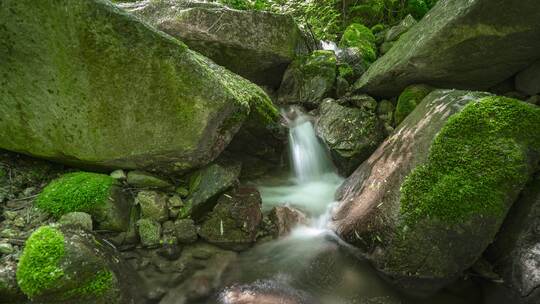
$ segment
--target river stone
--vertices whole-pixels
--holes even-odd
[[[495,272],[502,276],[505,285],[512,291],[513,299],[512,303],[520,303],[527,304],[540,303],[540,175],[537,174],[527,187],[521,194],[520,198],[514,205],[507,217],[497,237],[497,240],[490,247],[486,255],[494,267]]]
[[[160,178],[152,174],[141,171],[136,170],[130,171],[127,175],[127,183],[132,186],[142,188],[171,188],[172,184],[167,181]]]
[[[92,218],[90,214],[83,212],[71,212],[64,215],[60,218],[58,222],[59,224],[72,227],[89,231],[92,231],[93,227],[92,222]]]
[[[126,303],[135,302],[140,295],[141,283],[136,274],[122,259],[118,253],[109,245],[92,234],[82,230],[60,229],[50,226],[42,226],[32,234],[26,242],[24,250],[18,264],[17,275],[17,280],[21,290],[35,302],[44,303],[63,303],[67,302],[88,303]]]
[[[254,188],[240,188],[233,191],[223,194],[219,199],[217,204],[209,215],[207,220],[202,223],[199,235],[208,242],[225,249],[240,250],[246,249],[255,242],[258,229],[262,221],[261,200],[259,192]]]
[[[309,222],[307,217],[304,213],[297,209],[287,206],[277,206],[272,209],[268,215],[270,220],[275,227],[276,231],[275,232],[277,237],[283,237],[289,235],[293,229],[299,225],[307,225]]]
[[[137,229],[140,240],[142,245],[149,248],[156,247],[160,244],[161,238],[161,225],[156,221],[148,218],[144,218],[137,221]]]
[[[238,130],[248,115],[255,125],[263,127],[277,120],[278,113],[266,94],[258,87],[188,48],[185,44],[151,27],[105,0],[83,0],[65,1],[60,4],[49,1],[44,2],[8,0],[2,2],[0,13],[0,55],[2,62],[0,66],[0,116],[0,148],[66,163],[106,168],[147,169],[158,171],[183,171],[205,165],[218,156]]]
[[[191,2],[180,0],[160,0],[156,1],[142,1],[131,4],[122,4],[121,7],[140,17],[157,28],[186,43],[190,48],[199,52],[232,71],[258,84],[274,88],[279,86],[283,74],[289,63],[299,54],[307,54],[308,49],[305,37],[291,16],[254,10],[235,10],[214,4]]]
[[[525,93],[529,95],[535,95],[540,93],[540,61],[537,61],[528,67],[524,70],[518,73],[515,78],[515,85],[517,90],[521,92]]]
[[[356,99],[351,97],[351,102],[355,103],[360,108],[337,104],[347,102],[341,101],[334,102],[330,100],[325,100],[321,105],[319,109],[319,119],[317,125],[317,135],[328,145],[333,159],[340,172],[347,176],[354,171],[361,162],[368,158],[371,154],[384,139],[384,130],[382,122],[379,119],[376,112],[377,103],[370,98],[366,99],[364,98]],[[366,101],[362,105],[361,101]]]
[[[540,58],[540,25],[537,21],[540,17],[540,1],[531,1],[453,0],[439,2],[423,19],[400,38],[388,53],[375,62],[354,86],[355,89],[376,96],[388,97],[397,96],[406,86],[416,83],[423,83],[442,88],[475,89],[484,90],[510,77]]]
[[[190,219],[181,219],[174,222],[174,226],[176,235],[178,242],[183,243],[192,243],[196,241],[198,237],[197,232],[197,228],[195,225],[194,221]]]
[[[167,204],[168,197],[164,194],[159,192],[153,191],[140,191],[137,195],[135,200],[135,204],[140,206],[141,214],[141,218],[147,218],[158,222],[162,222],[166,221],[169,217],[168,209]]]
[[[508,211],[536,165],[540,154],[540,137],[532,131],[540,128],[540,108],[519,101],[501,97],[485,97],[487,93],[446,90],[437,90],[428,95],[394,132],[343,184],[336,194],[340,204],[333,213],[331,225],[340,237],[357,247],[376,268],[398,287],[409,293],[426,294],[434,292],[449,283],[475,262],[494,239]]]
[[[238,182],[238,178],[241,170],[241,164],[236,162],[217,162],[206,167],[193,174],[191,177],[190,188],[191,193],[187,201],[188,206],[191,206],[191,213],[194,218],[199,218],[207,212],[211,211],[215,204],[215,200],[219,195]]]
[[[278,104],[300,104],[309,108],[316,108],[319,103],[326,97],[330,96],[333,90],[337,74],[337,65],[336,56],[333,51],[328,51],[318,50],[307,56],[303,56],[296,59],[288,68],[283,77],[283,80],[278,91]]]

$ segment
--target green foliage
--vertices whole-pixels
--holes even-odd
[[[346,63],[342,64],[340,64],[338,68],[338,72],[339,76],[349,81],[352,81],[355,75],[353,68],[348,64]]]
[[[114,182],[113,178],[107,175],[85,172],[75,172],[66,174],[55,180],[45,187],[36,200],[35,203],[37,207],[50,213],[57,217],[70,212],[80,211],[88,213],[97,206],[105,203],[109,196],[111,188]]]
[[[540,108],[513,99],[501,97],[487,97],[467,105],[460,113],[451,117],[435,139],[430,149],[428,160],[425,164],[414,169],[404,182],[401,189],[401,212],[404,216],[406,224],[411,227],[425,218],[434,218],[453,224],[465,221],[473,215],[483,216],[501,216],[508,206],[506,201],[508,193],[517,192],[525,184],[528,178],[527,156],[532,150],[538,153],[540,149],[540,133],[533,130],[540,130]]]
[[[64,275],[63,270],[57,265],[65,253],[64,242],[64,235],[58,230],[49,226],[43,226],[36,230],[28,239],[18,265],[16,274],[18,284],[21,289],[30,299],[40,295],[43,291],[54,287],[56,282]]]
[[[231,8],[239,10],[265,10],[269,9],[270,2],[266,0],[219,0],[220,3],[225,5]]]
[[[395,119],[396,125],[399,125],[416,107],[430,92],[432,88],[422,85],[411,85],[405,89],[399,97],[398,100],[395,112]]]
[[[428,11],[429,9],[428,4],[426,4],[426,1],[422,0],[408,0],[407,2],[407,6],[406,8],[408,13],[410,13],[414,18],[418,20],[422,18]]]
[[[367,64],[371,63],[376,60],[377,57],[375,41],[376,39],[371,30],[365,26],[357,23],[353,23],[346,29],[339,43],[340,47],[353,47],[358,48],[363,59]]]

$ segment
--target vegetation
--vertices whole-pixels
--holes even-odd
[[[21,289],[30,299],[40,295],[43,291],[54,287],[57,280],[61,278],[64,274],[63,270],[57,265],[65,254],[64,249],[64,235],[58,230],[49,226],[43,226],[36,230],[29,238],[26,242],[25,248],[19,262],[16,275],[18,284]]]
[[[508,193],[519,190],[528,180],[527,154],[530,149],[540,150],[540,133],[529,131],[540,129],[540,108],[514,99],[499,97],[487,97],[475,102],[468,104],[462,112],[451,117],[435,139],[431,147],[427,163],[416,168],[406,179],[401,188],[401,211],[405,218],[407,226],[413,226],[424,218],[436,218],[447,223],[458,223],[466,220],[472,215],[501,215],[507,207],[506,202]]]
[[[377,56],[376,46],[375,41],[375,37],[370,29],[363,25],[356,23],[352,23],[344,32],[339,45],[343,48],[347,47],[351,47],[358,48],[364,62],[368,65],[376,60]]]
[[[423,85],[411,85],[405,89],[399,97],[396,107],[395,114],[395,121],[396,125],[399,125],[416,107],[424,98],[426,96],[430,93],[431,89],[430,87]]]
[[[64,295],[65,299],[68,299],[76,297],[92,297],[99,296],[104,294],[111,289],[114,281],[114,275],[111,271],[107,270],[103,270],[96,273],[94,278],[87,283],[77,288],[71,290]]]
[[[46,186],[35,201],[37,207],[50,213],[57,217],[67,213],[77,211],[90,213],[96,206],[104,204],[109,197],[112,186],[114,182],[113,178],[107,175],[87,172],[76,172],[63,175]]]

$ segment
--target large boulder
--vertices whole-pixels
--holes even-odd
[[[515,203],[498,235],[495,243],[491,246],[486,255],[493,265],[495,271],[502,277],[505,284],[512,292],[513,299],[512,303],[522,303],[527,304],[540,303],[540,174],[536,176],[522,193],[519,200]]]
[[[141,284],[136,274],[109,245],[87,232],[80,230],[63,230],[50,226],[42,226],[33,233],[26,242],[25,247],[19,262],[16,275],[19,287],[33,301],[41,303],[102,303],[134,303],[140,295]]]
[[[258,84],[275,88],[279,86],[284,71],[297,54],[306,54],[308,50],[306,39],[291,16],[253,10],[245,11],[230,9],[215,3],[193,2],[182,0],[159,0],[157,1],[141,1],[134,3],[127,3],[120,6],[147,21],[159,29],[181,40],[191,48],[212,59],[217,63],[242,76]]]
[[[540,17],[540,2],[515,0],[505,1],[477,0],[449,0],[439,2],[420,22],[403,35],[385,55],[372,65],[355,85],[355,89],[375,95],[389,97],[398,95],[408,84],[425,83],[436,87],[466,89],[486,89],[501,82],[540,58],[540,25],[537,21]]]
[[[332,227],[343,239],[359,248],[374,265],[399,287],[408,292],[422,294],[435,291],[453,280],[474,263],[493,240],[507,213],[538,163],[540,156],[540,135],[537,131],[540,127],[540,108],[517,100],[494,96],[485,97],[487,93],[438,90],[428,95],[383,144],[344,183],[338,192],[339,204],[332,217]]]
[[[319,109],[319,117],[317,125],[317,134],[328,146],[335,164],[343,175],[347,176],[353,172],[363,161],[369,157],[372,153],[384,139],[385,134],[383,124],[379,119],[376,112],[377,105],[376,101],[368,96],[356,96],[338,100],[337,102],[330,100],[325,100],[321,105]],[[344,102],[351,101],[355,102],[354,106]]]
[[[162,171],[181,171],[204,165],[214,159],[227,145],[249,114],[249,121],[262,128],[278,117],[278,111],[261,89],[188,48],[185,44],[151,27],[106,1],[100,0],[85,1],[81,0],[56,2],[14,1],[3,1],[0,11],[0,56],[2,60],[0,67],[0,117],[0,148],[67,163],[97,167],[145,168]]]

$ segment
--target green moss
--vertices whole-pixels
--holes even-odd
[[[349,81],[352,81],[355,75],[354,70],[349,64],[345,63],[344,64],[340,64],[338,67],[338,74],[343,78]]]
[[[407,3],[407,11],[414,17],[418,20],[422,18],[428,11],[429,7],[425,0],[408,0]]]
[[[383,24],[379,24],[381,23],[377,24],[372,27],[371,28],[372,33],[376,34],[377,33],[381,32],[387,27]]]
[[[411,85],[405,89],[399,97],[396,108],[395,113],[395,119],[396,125],[399,125],[416,107],[432,90],[430,87],[423,85]]]
[[[21,289],[30,299],[40,295],[45,290],[54,288],[55,284],[64,274],[63,270],[57,265],[65,254],[64,241],[64,235],[58,230],[49,226],[43,226],[36,230],[28,239],[18,265],[16,276],[18,284]]]
[[[104,204],[109,197],[111,188],[115,180],[108,175],[84,172],[75,172],[66,174],[47,185],[39,195],[35,202],[37,207],[50,213],[57,217],[67,213],[76,211],[88,213],[97,206]]]
[[[346,29],[342,37],[339,45],[343,48],[346,47],[354,47],[358,48],[363,59],[368,64],[373,62],[377,59],[376,47],[375,43],[376,39],[371,30],[365,26],[357,23],[353,23]]]
[[[423,219],[430,218],[454,224],[466,221],[472,216],[502,216],[507,208],[506,202],[508,193],[519,190],[526,183],[528,176],[527,156],[531,148],[538,153],[540,148],[540,124],[540,108],[516,100],[503,97],[487,97],[467,105],[460,113],[451,117],[435,139],[430,149],[427,163],[414,169],[404,182],[401,189],[401,212],[405,219],[405,224],[411,227]]]
[[[65,293],[63,297],[66,299],[76,298],[83,297],[93,297],[100,296],[104,294],[109,291],[113,287],[114,281],[114,275],[111,271],[107,270],[102,270],[97,273],[94,278],[87,283],[75,289],[70,290],[69,292]]]

